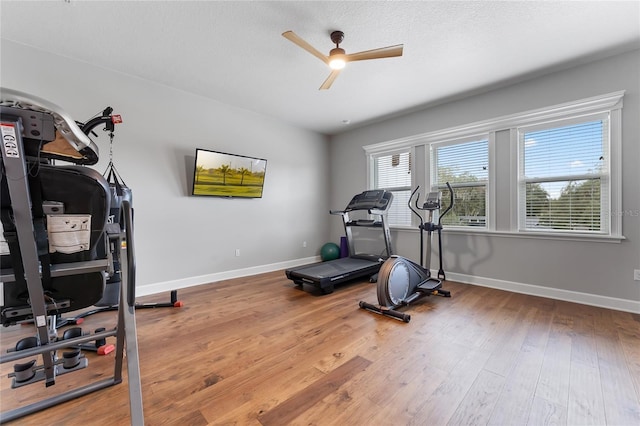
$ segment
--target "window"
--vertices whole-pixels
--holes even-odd
[[[389,189],[395,194],[389,224],[398,227],[412,227],[412,215],[406,204],[413,188],[418,186],[442,193],[442,207],[449,206],[448,181],[454,189],[456,207],[442,219],[443,225],[455,232],[508,234],[539,238],[594,240],[621,240],[622,236],[622,157],[621,149],[622,114],[624,90],[606,94],[407,137],[400,139],[363,146],[368,160],[368,187]]]
[[[411,178],[411,154],[409,150],[388,154],[381,154],[373,157],[373,189],[384,189],[392,192],[394,197],[387,216],[389,225],[402,226],[411,226],[411,213],[408,209],[407,205],[411,192],[412,179]]]
[[[442,207],[445,208],[450,204],[450,195],[445,183],[449,182],[453,189],[455,203],[453,208],[442,220],[442,225],[455,226],[469,226],[487,228],[487,195],[489,150],[487,136],[470,140],[433,144],[431,148],[432,172],[432,191],[442,191]]]
[[[574,119],[518,128],[519,176],[519,230],[531,231],[594,233],[609,234],[608,215],[604,214],[609,205],[609,114],[591,115]]]

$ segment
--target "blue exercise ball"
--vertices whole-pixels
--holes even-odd
[[[340,255],[340,249],[338,245],[334,243],[330,242],[323,245],[320,252],[322,261],[326,261],[338,259]]]

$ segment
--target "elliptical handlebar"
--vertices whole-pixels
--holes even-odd
[[[442,231],[441,220],[454,206],[455,202],[454,199],[455,199],[453,190],[449,182],[445,182],[450,193],[450,203],[443,213],[439,215],[437,230],[438,234],[439,263],[438,278],[440,280],[446,280],[446,275],[443,266],[442,246],[441,231]]]
[[[418,204],[420,193],[418,193],[415,202],[415,209],[412,205],[412,200],[417,191],[418,191],[420,187],[419,184],[411,194],[408,202],[408,206],[413,213],[419,218],[421,226],[424,225],[424,221],[423,216],[416,210],[433,210],[422,207],[422,209]],[[454,197],[454,193],[452,188],[449,182],[446,182],[446,185],[450,194],[450,202],[446,209],[439,215],[438,226],[440,226],[442,217],[443,217],[453,208],[455,204]]]
[[[411,205],[411,201],[414,195],[419,190],[420,186],[418,185],[415,190],[411,193],[408,203],[408,206],[413,213],[419,218],[421,226],[422,224],[423,226],[424,222],[422,215]],[[418,201],[420,197],[420,196],[419,192],[415,200],[416,208],[419,209],[421,208],[418,205]]]
[[[419,184],[413,192],[412,192],[408,202],[408,206],[413,213],[419,218],[420,222],[420,227],[419,225],[420,233],[420,261],[421,263],[424,255],[424,221],[423,217],[416,209],[421,209],[418,205],[418,199],[420,198],[420,194],[418,192],[416,199],[415,204],[416,202],[416,208],[411,205],[411,201],[414,195],[420,187]]]
[[[441,219],[453,208],[455,204],[454,197],[454,193],[452,188],[449,182],[446,182],[446,185],[449,191],[450,195],[450,202],[449,206],[445,209],[445,211],[440,214],[438,220],[438,226],[442,225],[441,224]]]

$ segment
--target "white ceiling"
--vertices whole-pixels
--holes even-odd
[[[640,48],[640,2],[480,1],[381,1],[377,2],[325,1],[230,1],[10,1],[2,0],[0,6],[2,38],[184,90],[231,105],[278,118],[295,125],[330,135],[395,114],[416,109],[608,55]],[[335,29],[346,33],[341,47],[350,53],[404,43],[403,57],[349,63],[328,92],[317,90],[330,72],[325,64],[280,35],[290,29],[326,55],[333,46],[328,34]]]

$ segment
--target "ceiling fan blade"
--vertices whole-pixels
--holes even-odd
[[[322,61],[327,64],[329,60],[327,56],[324,55],[304,40],[297,35],[292,31],[287,31],[281,34],[283,36],[292,42],[310,53],[318,58]]]
[[[341,70],[332,70],[332,71],[328,77],[324,82],[319,89],[320,90],[325,90],[329,89],[339,74]]]
[[[403,45],[396,45],[382,48],[374,49],[346,55],[346,60],[347,62],[363,60],[375,59],[393,57],[402,56],[403,52]]]

